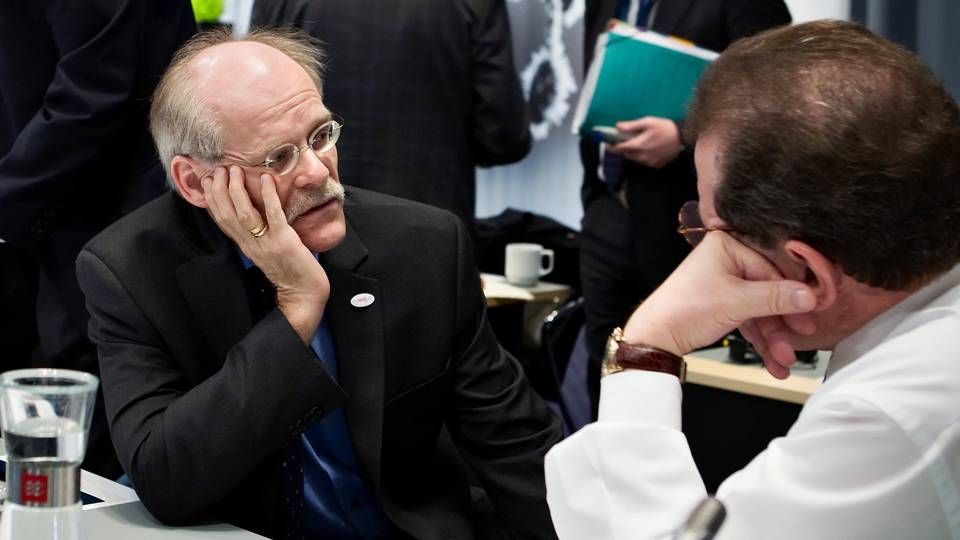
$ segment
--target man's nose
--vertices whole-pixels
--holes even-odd
[[[330,174],[331,163],[326,156],[330,153],[318,156],[314,151],[308,148],[300,154],[300,162],[296,168],[296,181],[298,185],[302,186],[314,184],[322,184],[329,178]]]

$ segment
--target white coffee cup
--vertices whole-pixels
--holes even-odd
[[[554,267],[554,254],[553,250],[543,248],[541,244],[527,243],[512,243],[505,246],[505,276],[508,283],[526,287],[535,286],[541,277],[551,272]],[[548,262],[547,267],[543,266],[544,257]]]

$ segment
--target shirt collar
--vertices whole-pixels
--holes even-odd
[[[874,318],[857,331],[842,340],[835,347],[824,379],[829,379],[832,375],[896,333],[896,326],[910,314],[924,308],[951,288],[960,286],[960,263],[949,271]]]

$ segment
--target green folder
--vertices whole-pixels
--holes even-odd
[[[593,62],[587,75],[573,121],[574,132],[589,137],[595,126],[613,126],[619,121],[630,120],[646,116],[654,116],[678,120],[686,117],[686,108],[699,78],[710,63],[718,56],[715,52],[697,47],[688,42],[636,28],[619,21],[612,21],[608,30],[599,38]]]

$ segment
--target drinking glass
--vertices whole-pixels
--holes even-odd
[[[7,457],[6,478],[7,496],[0,525],[0,540],[19,538],[62,540],[78,540],[82,537],[80,525],[80,466],[84,458],[98,381],[95,376],[77,371],[57,369],[26,369],[0,373],[0,420]]]

